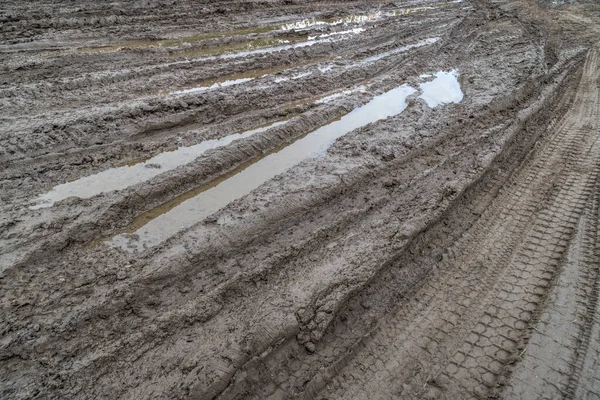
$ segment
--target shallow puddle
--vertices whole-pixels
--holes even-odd
[[[181,230],[192,226],[225,206],[234,200],[246,195],[259,186],[304,160],[324,154],[336,139],[362,126],[400,113],[407,107],[406,98],[417,90],[407,85],[402,85],[381,95],[375,97],[368,103],[356,109],[337,120],[314,131],[290,144],[242,167],[234,173],[177,198],[159,208],[141,216],[134,222],[135,230],[129,229],[127,233],[136,233],[137,239],[133,240],[126,235],[118,235],[111,240],[111,245],[125,249],[130,247],[140,249],[146,246],[154,246]]]
[[[440,71],[434,74],[434,79],[428,82],[422,83],[419,86],[422,93],[419,97],[425,101],[429,107],[435,107],[439,105],[451,103],[457,103],[461,102],[464,96],[459,83],[457,70],[452,70],[448,72]],[[423,78],[430,77],[427,75],[422,75]]]
[[[237,134],[228,135],[220,139],[208,140],[192,146],[180,147],[173,151],[164,152],[147,159],[113,168],[63,184],[56,186],[50,191],[36,198],[36,204],[29,208],[38,209],[52,206],[56,202],[74,196],[81,198],[89,198],[98,194],[121,189],[146,181],[162,173],[192,162],[208,150],[225,146],[238,139],[243,139],[277,126],[287,123],[287,121],[280,121],[269,125]]]
[[[362,24],[368,22],[375,21],[383,18],[401,16],[435,9],[449,5],[446,3],[437,3],[429,6],[397,9],[385,12],[380,11],[372,13],[359,15],[352,15],[340,18],[335,18],[319,19],[315,18],[307,19],[292,23],[285,24],[280,27],[281,30],[303,30],[321,26],[330,26],[356,24]],[[463,0],[458,0],[451,3],[461,2]]]

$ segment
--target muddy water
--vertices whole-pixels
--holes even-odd
[[[50,191],[38,197],[35,205],[29,208],[38,209],[52,206],[56,202],[72,196],[83,198],[89,198],[95,195],[115,190],[121,190],[138,183],[146,181],[162,173],[192,162],[208,150],[225,146],[238,139],[243,139],[277,126],[287,123],[287,121],[280,121],[270,125],[247,131],[240,134],[234,134],[226,136],[220,139],[208,140],[192,146],[180,147],[173,151],[164,152],[138,163],[133,163],[110,169],[63,184],[56,186]]]
[[[461,102],[464,96],[458,80],[458,74],[457,70],[452,70],[448,72],[440,71],[434,74],[434,79],[428,82],[422,83],[419,86],[420,90],[422,93],[419,97],[425,101],[429,107],[435,107],[442,104],[455,103]],[[422,77],[429,77],[426,75],[422,75]]]
[[[274,152],[247,166],[235,174],[199,190],[198,194],[191,198],[188,193],[170,204],[166,213],[161,214],[163,208],[140,217],[136,222],[139,227],[135,232],[136,241],[125,235],[119,235],[112,239],[111,245],[125,249],[135,248],[139,249],[156,245],[179,231],[192,226],[225,206],[234,200],[246,195],[259,186],[304,160],[324,154],[336,139],[362,126],[401,113],[406,107],[406,98],[417,90],[407,85],[403,85],[373,98],[370,102],[335,121],[316,130],[278,151]]]
[[[118,51],[123,49],[136,48],[165,47],[173,48],[174,52],[170,54],[173,57],[190,57],[213,56],[231,53],[241,53],[241,55],[261,53],[253,50],[268,48],[273,48],[273,51],[279,51],[281,46],[284,49],[303,47],[314,44],[314,39],[322,39],[330,37],[337,37],[358,34],[364,32],[364,28],[356,28],[342,31],[312,36],[307,36],[289,37],[285,39],[269,38],[261,38],[227,44],[220,44],[215,46],[200,48],[177,50],[174,49],[188,43],[187,45],[220,36],[200,35],[178,39],[162,40],[157,41],[149,40],[145,40],[126,42],[98,48],[80,49],[79,52],[86,53]],[[237,35],[222,34],[221,37],[233,37]],[[272,27],[265,28],[265,32],[276,29]],[[294,46],[294,42],[299,44]]]
[[[402,9],[394,10],[387,14],[390,16],[399,16],[426,11],[429,10],[433,10],[439,7],[440,6],[429,6],[425,7],[411,8]]]
[[[308,39],[310,40],[320,38],[324,38],[336,36],[341,36],[353,34],[359,34],[365,31],[365,29],[363,28],[355,28],[349,30],[341,31],[313,36],[309,36]]]
[[[380,11],[368,14],[358,15],[352,15],[341,18],[317,19],[315,18],[302,20],[297,22],[282,25],[280,29],[283,30],[303,30],[321,26],[330,26],[356,24],[362,24],[368,22],[376,21],[383,18],[402,16],[434,9],[447,6],[446,2],[424,7],[407,8],[403,8],[385,12]]]

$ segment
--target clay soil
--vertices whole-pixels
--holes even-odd
[[[0,399],[600,399],[600,7],[596,1],[484,0],[446,1],[305,1],[293,0],[169,1],[0,1]],[[68,196],[45,206],[38,199],[57,186],[111,169],[138,165],[159,154],[271,125],[257,133],[209,150],[173,170],[148,162],[155,174],[118,190],[100,190],[92,196]],[[403,111],[340,133],[348,114],[402,84],[414,88]],[[454,71],[464,98],[433,106],[422,97],[422,85],[437,73]],[[340,136],[316,155],[296,144],[330,123]],[[252,186],[238,196],[209,198],[218,206],[203,213],[186,201],[203,194],[208,199],[215,188],[240,191],[241,182]],[[301,155],[298,162],[276,171],[277,154]],[[179,220],[164,219],[178,209]]]

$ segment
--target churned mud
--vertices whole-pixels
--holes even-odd
[[[598,234],[600,178],[600,9],[594,1],[494,0],[375,2],[266,1],[194,2],[53,2],[9,2],[0,7],[0,395],[1,399],[247,399],[335,399],[600,398],[600,240]]]

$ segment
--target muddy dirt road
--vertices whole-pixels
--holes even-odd
[[[600,8],[594,1],[539,1],[535,0],[363,2],[339,1],[100,2],[51,0],[44,2],[4,1],[0,10],[0,399],[468,399],[591,399],[600,398]]]

